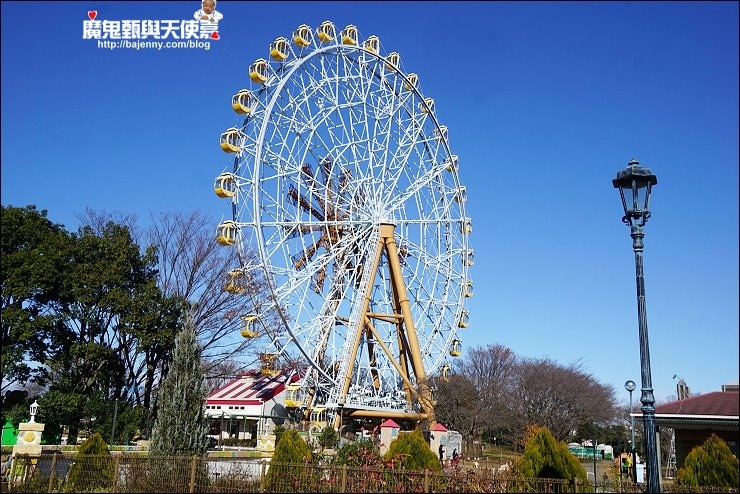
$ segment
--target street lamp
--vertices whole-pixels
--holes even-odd
[[[624,388],[629,392],[630,401],[629,402],[630,419],[631,437],[630,454],[632,458],[632,476],[633,482],[636,482],[636,470],[635,447],[634,420],[634,418],[632,415],[632,392],[636,389],[636,385],[634,381],[629,380],[625,382]]]
[[[633,240],[633,250],[635,255],[637,295],[641,371],[641,395],[647,475],[647,492],[660,492],[655,421],[655,402],[651,378],[649,347],[643,271],[643,228],[650,216],[649,203],[652,187],[657,184],[657,179],[649,169],[640,167],[638,160],[632,159],[626,168],[617,172],[617,176],[612,182],[614,187],[619,190],[625,215],[621,219],[631,230],[630,236]]]
[[[39,406],[36,399],[32,405],[30,405],[30,410],[29,408],[30,414],[30,423],[34,423],[35,421],[35,415],[37,414]]]

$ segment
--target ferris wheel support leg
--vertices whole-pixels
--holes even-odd
[[[363,331],[360,331],[368,324],[367,313],[370,305],[372,294],[370,290],[366,290],[365,298],[364,298],[360,321],[358,322],[359,327],[356,333],[354,342],[350,350],[349,361],[350,365],[354,365]],[[372,287],[374,283],[381,257],[382,251],[381,247],[383,241],[382,238],[378,240],[375,257],[373,261],[372,269],[368,283],[368,287]],[[351,371],[344,376],[337,402],[343,405],[351,383],[352,375]],[[337,428],[339,421],[336,417],[334,427]]]
[[[399,302],[404,322],[405,332],[408,340],[412,366],[420,392],[422,409],[427,413],[427,421],[430,426],[435,422],[431,390],[427,381],[422,357],[419,348],[418,337],[410,308],[409,300],[402,274],[396,241],[394,235],[394,224],[382,224],[381,229],[381,236],[387,250],[391,277]]]
[[[403,368],[399,372],[407,385],[405,391],[407,404],[410,406],[412,402],[412,398],[411,393],[413,389],[409,382],[410,377],[407,354],[408,356],[408,343],[403,333],[400,321],[397,325],[397,334],[398,348],[401,349],[400,356],[400,363]],[[396,310],[400,315],[401,311],[400,306]]]

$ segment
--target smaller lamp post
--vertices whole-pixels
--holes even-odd
[[[594,432],[594,438],[592,443],[593,449],[593,464],[594,486],[594,492],[597,492],[597,460],[596,456],[597,452],[597,441],[595,431]]]
[[[30,406],[30,423],[35,423],[35,415],[37,414],[39,406],[36,400]]]
[[[636,389],[636,385],[634,381],[629,380],[625,382],[624,388],[629,392],[629,401],[630,423],[631,433],[630,454],[632,458],[632,478],[633,482],[636,482],[636,471],[635,448],[634,418],[632,415],[632,392]]]

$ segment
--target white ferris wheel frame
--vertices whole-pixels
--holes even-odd
[[[284,328],[263,328],[280,356],[308,363],[301,385],[312,396],[313,404],[333,411],[339,406],[361,411],[406,415],[421,411],[410,397],[408,386],[420,385],[415,379],[439,372],[458,337],[461,320],[468,316],[463,304],[471,283],[468,277],[470,220],[465,213],[465,190],[459,179],[456,156],[451,153],[445,129],[438,121],[431,100],[422,97],[416,77],[391,64],[389,58],[360,44],[344,44],[339,35],[331,42],[319,43],[316,38],[305,49],[289,44],[290,52],[284,61],[268,63],[269,77],[253,91],[253,109],[238,127],[241,141],[232,166],[235,185],[232,210],[244,270],[263,269],[271,295],[257,310],[277,312]],[[387,253],[376,267],[373,263],[382,224],[393,225],[395,239],[403,254],[402,269],[412,307],[423,370],[410,372],[401,355],[409,343],[399,333],[392,282]],[[366,294],[379,321],[373,331],[366,329],[361,308]],[[362,348],[351,363],[348,357],[356,338],[362,340]],[[397,374],[401,365],[406,365],[406,380]],[[377,279],[372,286],[362,286],[371,277]],[[352,382],[348,389],[341,384],[346,378]],[[258,263],[249,253],[256,249]]]

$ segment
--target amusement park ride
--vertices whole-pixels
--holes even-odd
[[[433,99],[422,97],[418,75],[404,72],[398,52],[383,54],[377,35],[361,40],[353,24],[339,31],[328,20],[315,29],[303,24],[289,38],[279,37],[270,45],[268,58],[258,58],[249,68],[250,88],[237,91],[231,102],[238,122],[221,134],[220,146],[234,160],[214,181],[215,194],[230,201],[231,217],[217,225],[217,243],[238,249],[240,265],[229,273],[223,289],[245,297],[241,334],[246,338],[262,338],[268,350],[260,355],[263,373],[276,373],[287,364],[301,363],[301,379],[287,387],[286,407],[298,423],[320,413],[336,427],[355,418],[378,421],[389,418],[434,423],[435,415],[430,375],[446,379],[451,371],[447,358],[461,355],[460,329],[469,326],[464,301],[474,293],[468,272],[475,256],[467,241],[473,226],[465,211],[466,189],[459,180],[457,156],[450,152],[447,127],[438,122]],[[258,298],[250,288],[256,278],[266,280]]]

